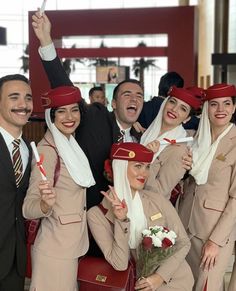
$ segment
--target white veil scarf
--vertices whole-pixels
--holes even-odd
[[[211,133],[210,124],[208,116],[208,101],[206,101],[203,106],[202,114],[201,117],[197,133],[192,147],[193,155],[193,162],[192,169],[190,173],[195,179],[196,183],[199,185],[205,184],[207,182],[209,170],[214,156],[220,141],[230,130],[234,124],[230,124],[212,144],[211,141]]]
[[[46,123],[52,135],[60,157],[62,158],[68,171],[75,183],[83,187],[89,187],[95,185],[95,181],[92,174],[88,160],[82,149],[80,147],[73,136],[72,134],[69,139],[57,129],[57,127],[51,122],[50,113],[50,109],[46,109],[45,114]]]
[[[145,146],[150,142],[156,140],[160,141],[166,138],[171,140],[174,139],[182,138],[187,136],[187,131],[183,128],[182,124],[166,132],[159,136],[162,124],[163,112],[163,110],[168,100],[168,97],[163,101],[157,116],[156,117],[148,128],[144,133],[141,138],[141,139],[140,143],[144,145]],[[155,160],[168,144],[163,144],[162,146],[161,144],[158,152],[154,154],[153,161]]]
[[[147,221],[144,212],[142,203],[139,192],[137,190],[133,199],[130,186],[127,176],[128,161],[124,160],[113,160],[112,164],[114,181],[114,188],[116,193],[118,197],[121,201],[125,199],[128,209],[128,213],[127,215],[130,220],[130,232],[129,245],[131,249],[136,249],[141,241],[142,235],[142,231],[147,228]]]

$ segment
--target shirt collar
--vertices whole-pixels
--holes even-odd
[[[2,135],[4,139],[7,146],[9,146],[15,139],[11,134],[4,129],[5,128],[0,127],[0,132]],[[16,139],[21,139],[22,137],[22,132],[19,137]]]
[[[128,129],[123,129],[121,125],[117,119],[116,120],[117,124],[120,130],[122,130],[126,133],[124,134],[129,134],[130,136],[130,133],[131,127],[127,128]]]

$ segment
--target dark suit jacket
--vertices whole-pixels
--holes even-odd
[[[22,214],[22,205],[28,187],[31,167],[32,152],[29,144],[25,141],[29,149],[29,160],[22,179],[18,188],[16,186],[12,162],[9,151],[1,134],[0,135],[0,190],[0,228],[1,232],[0,239],[0,280],[6,276],[10,271],[16,257],[17,268],[19,275],[24,276],[26,269],[26,242],[24,220]]]
[[[103,173],[104,165],[104,161],[109,157],[111,146],[113,143],[117,142],[118,136],[120,132],[114,113],[108,111],[106,107],[99,103],[95,103],[88,106],[86,113],[84,114],[80,125],[76,131],[76,139],[86,155],[89,161],[90,165],[96,184],[87,190],[87,207],[89,208],[100,203],[103,197],[103,195],[99,192],[102,190],[107,190],[109,182],[106,179]],[[52,61],[42,61],[52,88],[64,85],[73,85],[63,68],[58,57]],[[140,136],[132,128],[131,134],[139,141]]]

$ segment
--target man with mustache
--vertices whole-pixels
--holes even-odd
[[[27,122],[31,114],[33,109],[32,92],[27,78],[22,75],[17,74],[15,75],[6,75],[0,79],[0,172],[0,227],[1,231],[0,242],[0,291],[24,291],[24,280],[26,268],[26,243],[24,221],[22,214],[22,204],[28,187],[30,172],[32,153],[29,144],[22,136],[22,128]]]

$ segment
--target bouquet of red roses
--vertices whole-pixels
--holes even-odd
[[[149,227],[149,229],[145,229],[142,233],[142,240],[140,245],[138,249],[137,272],[138,278],[145,277],[145,278],[149,276],[154,273],[163,261],[173,254],[174,250],[173,246],[175,243],[177,236],[175,232],[166,228],[162,226],[155,226],[153,227]]]

